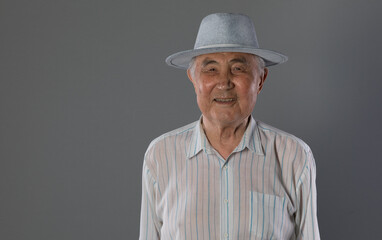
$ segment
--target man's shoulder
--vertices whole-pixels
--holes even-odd
[[[268,124],[258,120],[256,120],[257,125],[260,133],[267,136],[272,135],[275,137],[277,136],[281,141],[291,141],[301,146],[305,151],[306,153],[311,152],[311,150],[308,144],[300,138],[290,133],[284,131]]]
[[[194,121],[194,122],[188,124],[165,133],[159,136],[152,140],[147,149],[145,154],[146,156],[149,151],[151,151],[157,147],[162,145],[166,142],[172,141],[176,138],[183,138],[189,137],[193,134],[193,130],[198,123],[198,121]]]
[[[263,143],[271,141],[275,144],[275,148],[279,150],[284,156],[285,151],[291,151],[295,153],[290,156],[301,156],[293,159],[297,160],[296,161],[295,166],[302,166],[313,171],[315,171],[316,166],[312,151],[308,144],[304,141],[298,137],[294,135],[279,129],[263,122],[256,120],[257,125],[259,130],[261,140]],[[291,161],[292,164],[295,161]]]

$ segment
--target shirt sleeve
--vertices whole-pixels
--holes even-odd
[[[296,224],[295,228],[297,240],[320,240],[320,236],[319,231],[317,217],[317,201],[316,178],[316,170],[315,161],[312,152],[309,150],[306,155],[306,159],[302,173],[298,181],[297,186],[297,191],[296,191],[298,203],[297,210],[295,217]]]
[[[160,222],[156,214],[156,202],[157,194],[156,187],[157,183],[145,161],[144,160],[142,175],[142,197],[141,210],[140,227],[140,231],[139,240],[160,240]]]

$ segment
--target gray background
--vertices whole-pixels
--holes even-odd
[[[382,195],[380,178],[382,137],[381,78],[382,51],[381,15],[382,5],[380,1],[331,0],[191,1],[131,1],[111,0],[22,1],[0,0],[0,7],[0,221],[0,240],[47,239],[137,239],[139,230],[142,161],[145,150],[152,139],[165,132],[197,120],[200,115],[192,87],[184,71],[167,67],[163,61],[171,53],[192,48],[200,21],[205,15],[215,12],[236,12],[248,14],[254,21],[261,47],[280,51],[289,56],[289,62],[272,68],[254,111],[255,118],[300,137],[312,147],[317,166],[318,216],[322,239],[378,239],[382,234],[380,225]]]

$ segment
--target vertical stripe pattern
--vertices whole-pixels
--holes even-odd
[[[151,142],[145,154],[142,175],[142,201],[139,239],[245,239],[309,239],[320,240],[317,218],[316,169],[314,157],[308,145],[298,138],[250,117],[249,123],[240,143],[226,160],[210,145],[201,126],[202,116],[198,121],[160,136]]]

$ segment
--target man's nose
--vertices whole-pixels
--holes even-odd
[[[219,81],[217,87],[222,90],[225,90],[230,89],[234,87],[234,85],[232,81],[232,73],[229,71],[224,71],[226,72],[222,72],[221,76],[219,77]]]

